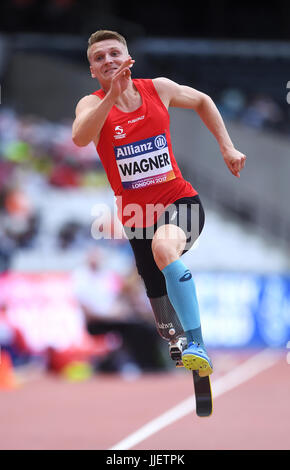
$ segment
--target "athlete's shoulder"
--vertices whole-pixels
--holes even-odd
[[[95,106],[97,102],[101,101],[101,97],[95,94],[89,94],[91,95],[87,95],[82,98],[81,98],[77,104],[75,112],[77,114],[83,111],[83,110],[92,106]]]
[[[172,89],[178,87],[178,84],[175,82],[166,77],[156,77],[158,78],[154,78],[152,81],[154,85],[157,90]]]
[[[178,89],[179,85],[171,80],[165,77],[157,77],[152,80],[155,89],[161,100],[167,109],[170,105],[173,96],[174,96],[178,93]]]

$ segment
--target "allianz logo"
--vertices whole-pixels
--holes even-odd
[[[168,324],[163,323],[159,323],[158,321],[157,325],[158,323],[158,326],[160,329],[173,328],[173,324],[171,323],[166,323]]]

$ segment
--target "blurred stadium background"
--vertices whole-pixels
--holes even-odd
[[[215,141],[196,114],[186,110],[170,110],[175,154],[184,175],[199,192],[206,210],[206,227],[196,247],[185,255],[186,261],[195,274],[205,340],[209,350],[249,351],[254,348],[271,347],[286,353],[290,330],[290,231],[289,190],[290,98],[290,31],[287,23],[290,13],[289,2],[259,5],[229,7],[229,1],[205,2],[188,15],[187,2],[181,1],[176,5],[159,2],[82,1],[72,0],[2,0],[0,7],[0,80],[1,84],[0,135],[0,338],[2,361],[11,359],[16,379],[0,373],[0,389],[12,387],[14,379],[23,386],[37,375],[59,374],[59,380],[87,380],[93,376],[111,372],[131,381],[146,373],[170,372],[175,368],[167,356],[167,347],[158,336],[148,302],[135,269],[131,250],[126,240],[95,240],[91,232],[97,203],[105,203],[113,208],[114,200],[94,147],[78,148],[71,141],[71,129],[75,106],[80,98],[99,87],[91,78],[86,57],[86,40],[93,31],[103,28],[117,30],[126,36],[131,54],[136,61],[133,71],[134,78],[165,76],[209,94],[218,106],[234,143],[249,158],[239,180],[231,176],[224,164]]]

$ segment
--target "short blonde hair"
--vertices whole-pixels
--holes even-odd
[[[95,43],[103,41],[109,39],[114,39],[118,41],[123,44],[127,49],[127,43],[124,37],[119,33],[114,31],[108,30],[99,30],[91,34],[91,35],[88,41],[87,56],[89,60],[89,50],[91,46]]]

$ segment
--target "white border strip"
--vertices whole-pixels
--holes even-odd
[[[276,364],[281,358],[281,354],[267,348],[253,356],[221,378],[212,383],[212,389],[213,399],[244,383],[260,373]],[[195,401],[193,395],[172,408],[158,417],[154,419],[107,450],[128,450],[164,428],[195,410]]]

